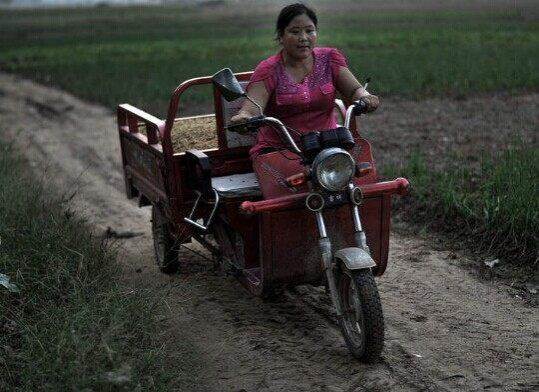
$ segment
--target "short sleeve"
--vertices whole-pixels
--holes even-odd
[[[255,69],[253,73],[247,86],[247,92],[251,85],[256,82],[263,81],[269,94],[273,92],[275,85],[273,75],[273,62],[268,59],[259,63]]]
[[[333,77],[335,81],[338,76],[340,68],[344,67],[348,68],[345,58],[337,49],[331,49],[330,54],[330,61],[332,72]]]

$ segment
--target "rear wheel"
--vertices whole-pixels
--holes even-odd
[[[347,345],[352,355],[362,362],[370,363],[375,362],[379,359],[383,348],[384,338],[384,324],[382,308],[377,287],[371,269],[349,270],[343,266],[343,270],[339,277],[338,288],[343,314],[339,321],[340,327]]]
[[[159,207],[154,205],[152,208],[152,216],[151,220],[152,224],[152,234],[154,246],[155,257],[158,267],[163,273],[172,274],[178,271],[179,265],[179,256],[177,243],[173,236],[171,235],[168,222],[163,212]]]

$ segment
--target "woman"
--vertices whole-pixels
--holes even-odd
[[[314,11],[303,4],[297,3],[285,7],[280,12],[276,26],[277,39],[282,47],[280,52],[261,62],[254,71],[247,89],[250,97],[261,105],[266,115],[278,118],[289,128],[300,133],[316,130],[331,129],[337,127],[333,112],[336,89],[345,99],[355,101],[360,99],[364,101],[369,112],[376,110],[379,104],[379,98],[369,94],[348,69],[345,59],[335,48],[316,48],[317,32],[317,17]],[[284,144],[274,130],[269,127],[261,127],[257,134],[256,142],[250,151],[253,161],[258,155],[284,148]],[[242,123],[259,114],[258,108],[246,100],[238,114],[231,119],[232,124]]]

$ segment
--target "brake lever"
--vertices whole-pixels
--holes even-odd
[[[359,116],[364,113],[366,113],[366,103],[360,98],[356,103],[355,101],[355,106],[353,112],[354,115]],[[371,80],[371,78],[367,76],[363,89],[366,93],[367,92],[367,88]]]
[[[371,80],[371,79],[372,78],[368,77],[366,78],[366,82],[363,87],[364,91],[366,91],[369,84]]]

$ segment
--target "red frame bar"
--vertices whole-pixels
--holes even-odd
[[[120,104],[117,109],[118,124],[120,128],[132,134],[139,133],[138,126],[139,128],[139,122],[143,122],[146,127],[148,144],[154,145],[159,143],[158,134],[162,137],[162,133],[165,125],[165,122],[129,104]]]
[[[309,193],[301,193],[301,194],[286,196],[268,200],[264,200],[256,202],[245,201],[240,206],[241,212],[248,214],[258,214],[264,212],[275,211],[297,207],[302,204]],[[407,195],[409,188],[409,182],[403,178],[398,178],[395,180],[391,181],[368,184],[360,186],[364,197],[377,196],[381,194],[392,194]]]

